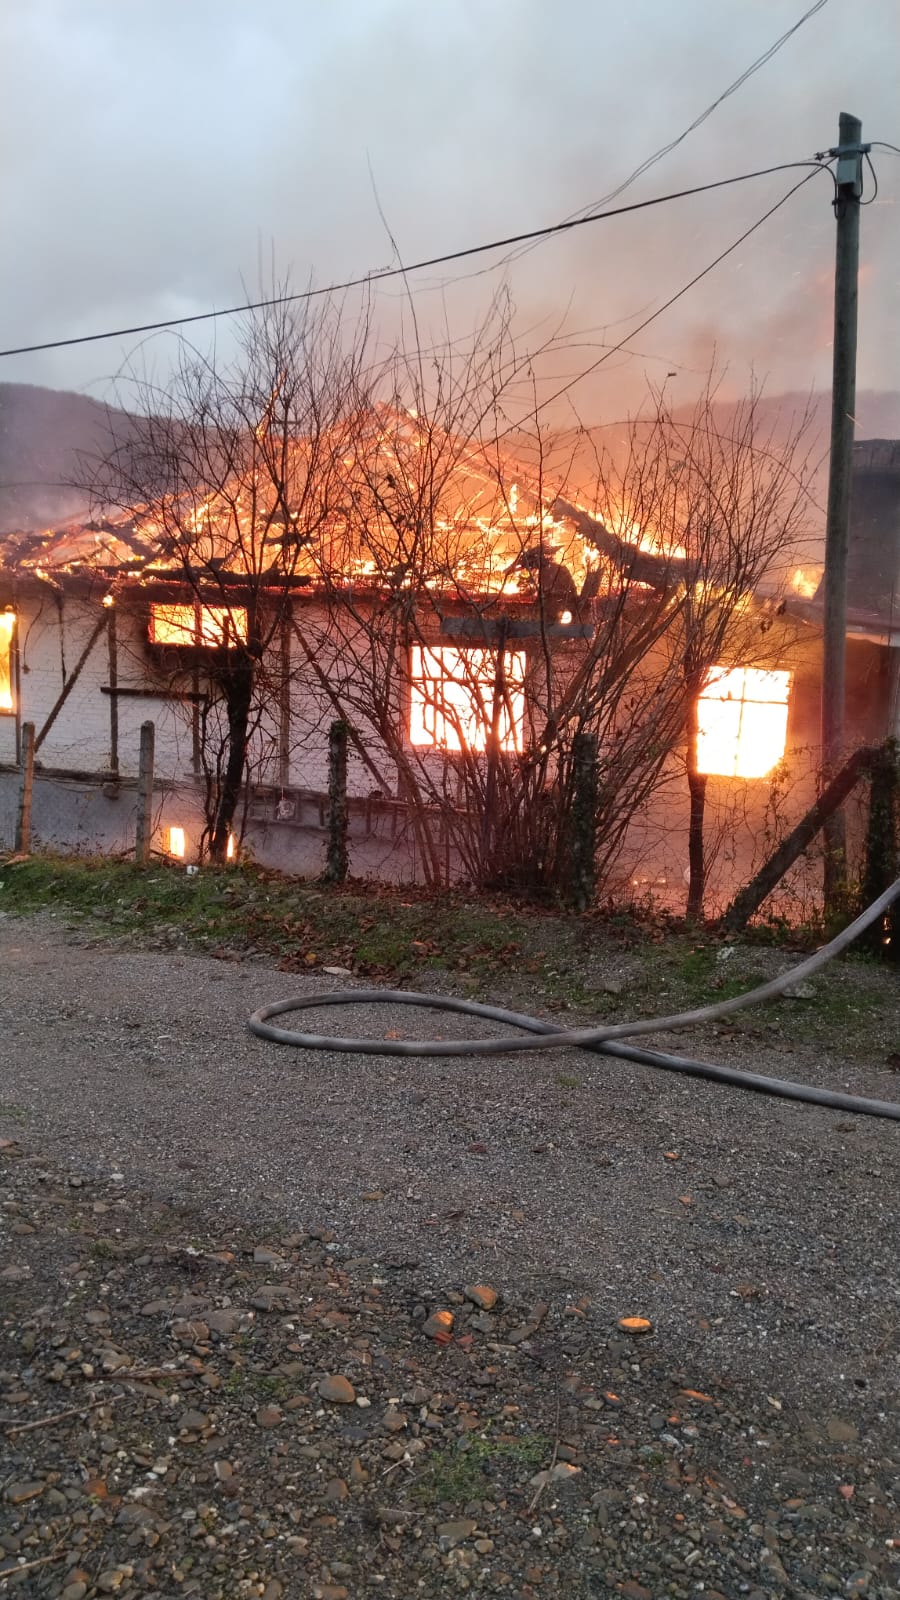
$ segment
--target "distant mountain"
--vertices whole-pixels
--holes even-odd
[[[0,533],[44,528],[83,515],[88,511],[89,497],[83,485],[89,460],[105,456],[114,436],[119,443],[132,436],[137,438],[141,425],[138,418],[80,394],[20,384],[0,383]],[[829,400],[825,395],[789,394],[766,396],[758,403],[761,426],[776,426],[776,419],[783,419],[786,429],[810,407],[813,415],[813,431],[823,450],[827,444]],[[857,398],[857,438],[900,439],[900,393],[864,391]],[[601,423],[587,435],[621,432],[621,423]],[[733,408],[725,401],[716,407],[724,420]],[[676,418],[690,416],[690,409],[677,409]],[[556,436],[556,445],[564,444],[565,434]]]
[[[42,528],[83,515],[88,511],[89,495],[82,486],[91,459],[108,453],[113,435],[120,439],[138,431],[139,420],[84,395],[23,384],[0,383],[0,533]]]
[[[785,442],[803,427],[800,454],[809,457],[809,463],[820,462],[820,473],[827,464],[831,402],[829,394],[784,393],[765,394],[756,401],[755,414],[757,439],[768,437]],[[587,427],[581,426],[553,435],[554,449],[561,459],[568,458],[577,476],[585,473],[590,481],[592,459],[596,450],[605,448],[616,457],[628,435],[628,419],[618,415],[614,420],[604,418]],[[855,439],[900,439],[900,392],[862,391],[857,395]],[[726,433],[743,401],[716,400],[712,406],[718,426]],[[689,404],[672,405],[671,417],[676,426],[691,423],[695,407]],[[642,415],[651,416],[649,409]]]
[[[798,422],[809,409],[812,428],[822,434],[826,444],[830,422],[831,394],[821,393],[784,392],[770,395],[764,393],[758,402],[757,413],[761,426],[773,426],[780,419],[787,425]],[[893,391],[874,391],[862,390],[857,395],[855,435],[857,439],[879,439],[900,438],[900,393]],[[723,401],[715,408],[724,416],[734,412],[737,405]],[[676,412],[676,416],[689,416],[690,407]]]

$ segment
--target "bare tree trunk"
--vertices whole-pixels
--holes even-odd
[[[501,716],[505,699],[505,657],[506,641],[505,630],[501,627],[496,650],[496,667],[492,698],[491,723],[486,742],[486,754],[487,760],[481,826],[481,855],[483,868],[487,868],[488,877],[496,875],[497,861],[496,843],[498,832],[497,806],[499,769],[501,760],[500,739]]]
[[[227,757],[210,838],[210,860],[221,865],[227,858],[228,846],[245,774],[254,681],[253,664],[248,660],[236,663],[230,672],[224,687],[228,725],[228,744]]]
[[[686,915],[689,921],[702,919],[706,877],[705,840],[704,829],[707,776],[699,771],[699,686],[694,680],[689,683],[689,695],[687,717],[687,777],[690,801],[688,850],[689,866],[689,882]]]
[[[598,740],[595,734],[582,733],[575,736],[573,743],[573,792],[570,839],[571,877],[571,899],[573,908],[578,912],[585,912],[593,901],[596,884],[596,827],[598,784]]]

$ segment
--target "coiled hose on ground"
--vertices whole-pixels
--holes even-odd
[[[772,1096],[809,1103],[835,1110],[900,1121],[900,1104],[860,1097],[626,1044],[626,1038],[716,1021],[750,1006],[774,999],[816,972],[849,947],[860,934],[886,912],[900,892],[899,878],[843,931],[807,959],[767,983],[730,999],[668,1016],[641,1019],[610,1026],[568,1030],[542,1019],[456,997],[407,991],[356,989],[320,992],[274,1003],[258,1010],[248,1019],[251,1032],[265,1039],[308,1050],[406,1057],[443,1057],[505,1054],[529,1050],[578,1048]],[[307,1033],[274,1026],[269,1019],[289,1013],[319,1008],[382,1003],[412,1006],[482,1018],[521,1030],[518,1034],[489,1038],[463,1039],[401,1040],[345,1037]]]

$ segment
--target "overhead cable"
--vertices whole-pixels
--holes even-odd
[[[658,196],[624,206],[563,221],[404,265],[380,269],[337,283],[232,306],[144,324],[139,324],[47,341],[35,342],[0,350],[0,358],[29,354],[170,329],[327,296],[365,286],[521,243],[571,231],[576,228],[717,190],[783,171],[805,168],[831,170],[817,162],[807,160],[784,163]]]

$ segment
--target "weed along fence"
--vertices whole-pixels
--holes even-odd
[[[190,865],[206,858],[216,819],[209,810],[205,783],[157,777],[157,728],[153,720],[141,723],[135,752],[121,747],[115,771],[95,773],[43,768],[38,757],[41,740],[32,722],[20,725],[18,763],[0,772],[0,845],[23,855],[41,847],[70,855],[112,855],[146,865],[154,858]],[[362,797],[348,793],[348,724],[338,718],[329,727],[327,790],[244,788],[224,859],[236,861],[240,856],[296,876],[321,876],[326,883],[342,884],[348,876],[410,882],[417,878],[416,837],[406,802],[379,792]],[[858,748],[746,883],[738,881],[720,919],[725,932],[737,933],[777,895],[782,881],[817,840],[830,816],[852,796],[863,799],[864,828],[860,846],[859,891],[866,902],[875,899],[900,871],[900,762],[896,740]],[[558,894],[576,913],[586,911],[596,899],[596,824],[600,753],[595,735],[580,735],[568,811],[568,875]],[[869,942],[894,959],[900,957],[896,911],[869,933]],[[452,852],[452,828],[444,817],[446,883],[463,876]]]
[[[153,853],[167,855],[171,827],[166,826],[168,811],[173,805],[184,806],[181,796],[175,797],[173,784],[156,784],[154,770],[155,726],[151,720],[141,724],[135,776],[114,772],[99,774],[42,768],[36,754],[40,743],[33,723],[22,723],[20,735],[21,758],[16,776],[15,819],[11,842],[17,854],[28,854],[35,848],[55,848],[66,854],[107,854],[133,857],[139,864],[147,865]],[[0,827],[6,836],[9,787],[0,788]]]
[[[43,768],[38,758],[34,723],[21,724],[19,763],[0,773],[0,848],[11,848],[21,855],[42,847],[66,855],[110,855],[147,865],[152,857],[190,864],[204,858],[212,821],[206,812],[203,781],[177,781],[158,775],[156,725],[150,719],[141,724],[129,772],[129,751],[122,749],[119,770],[99,773]],[[229,838],[227,859],[236,861],[241,855],[294,875],[324,875],[328,882],[342,883],[349,873],[405,881],[416,877],[415,849],[406,805],[395,798],[376,793],[363,798],[347,794],[347,725],[337,720],[331,727],[327,792],[294,788],[275,793],[252,786],[242,794],[234,836]]]

